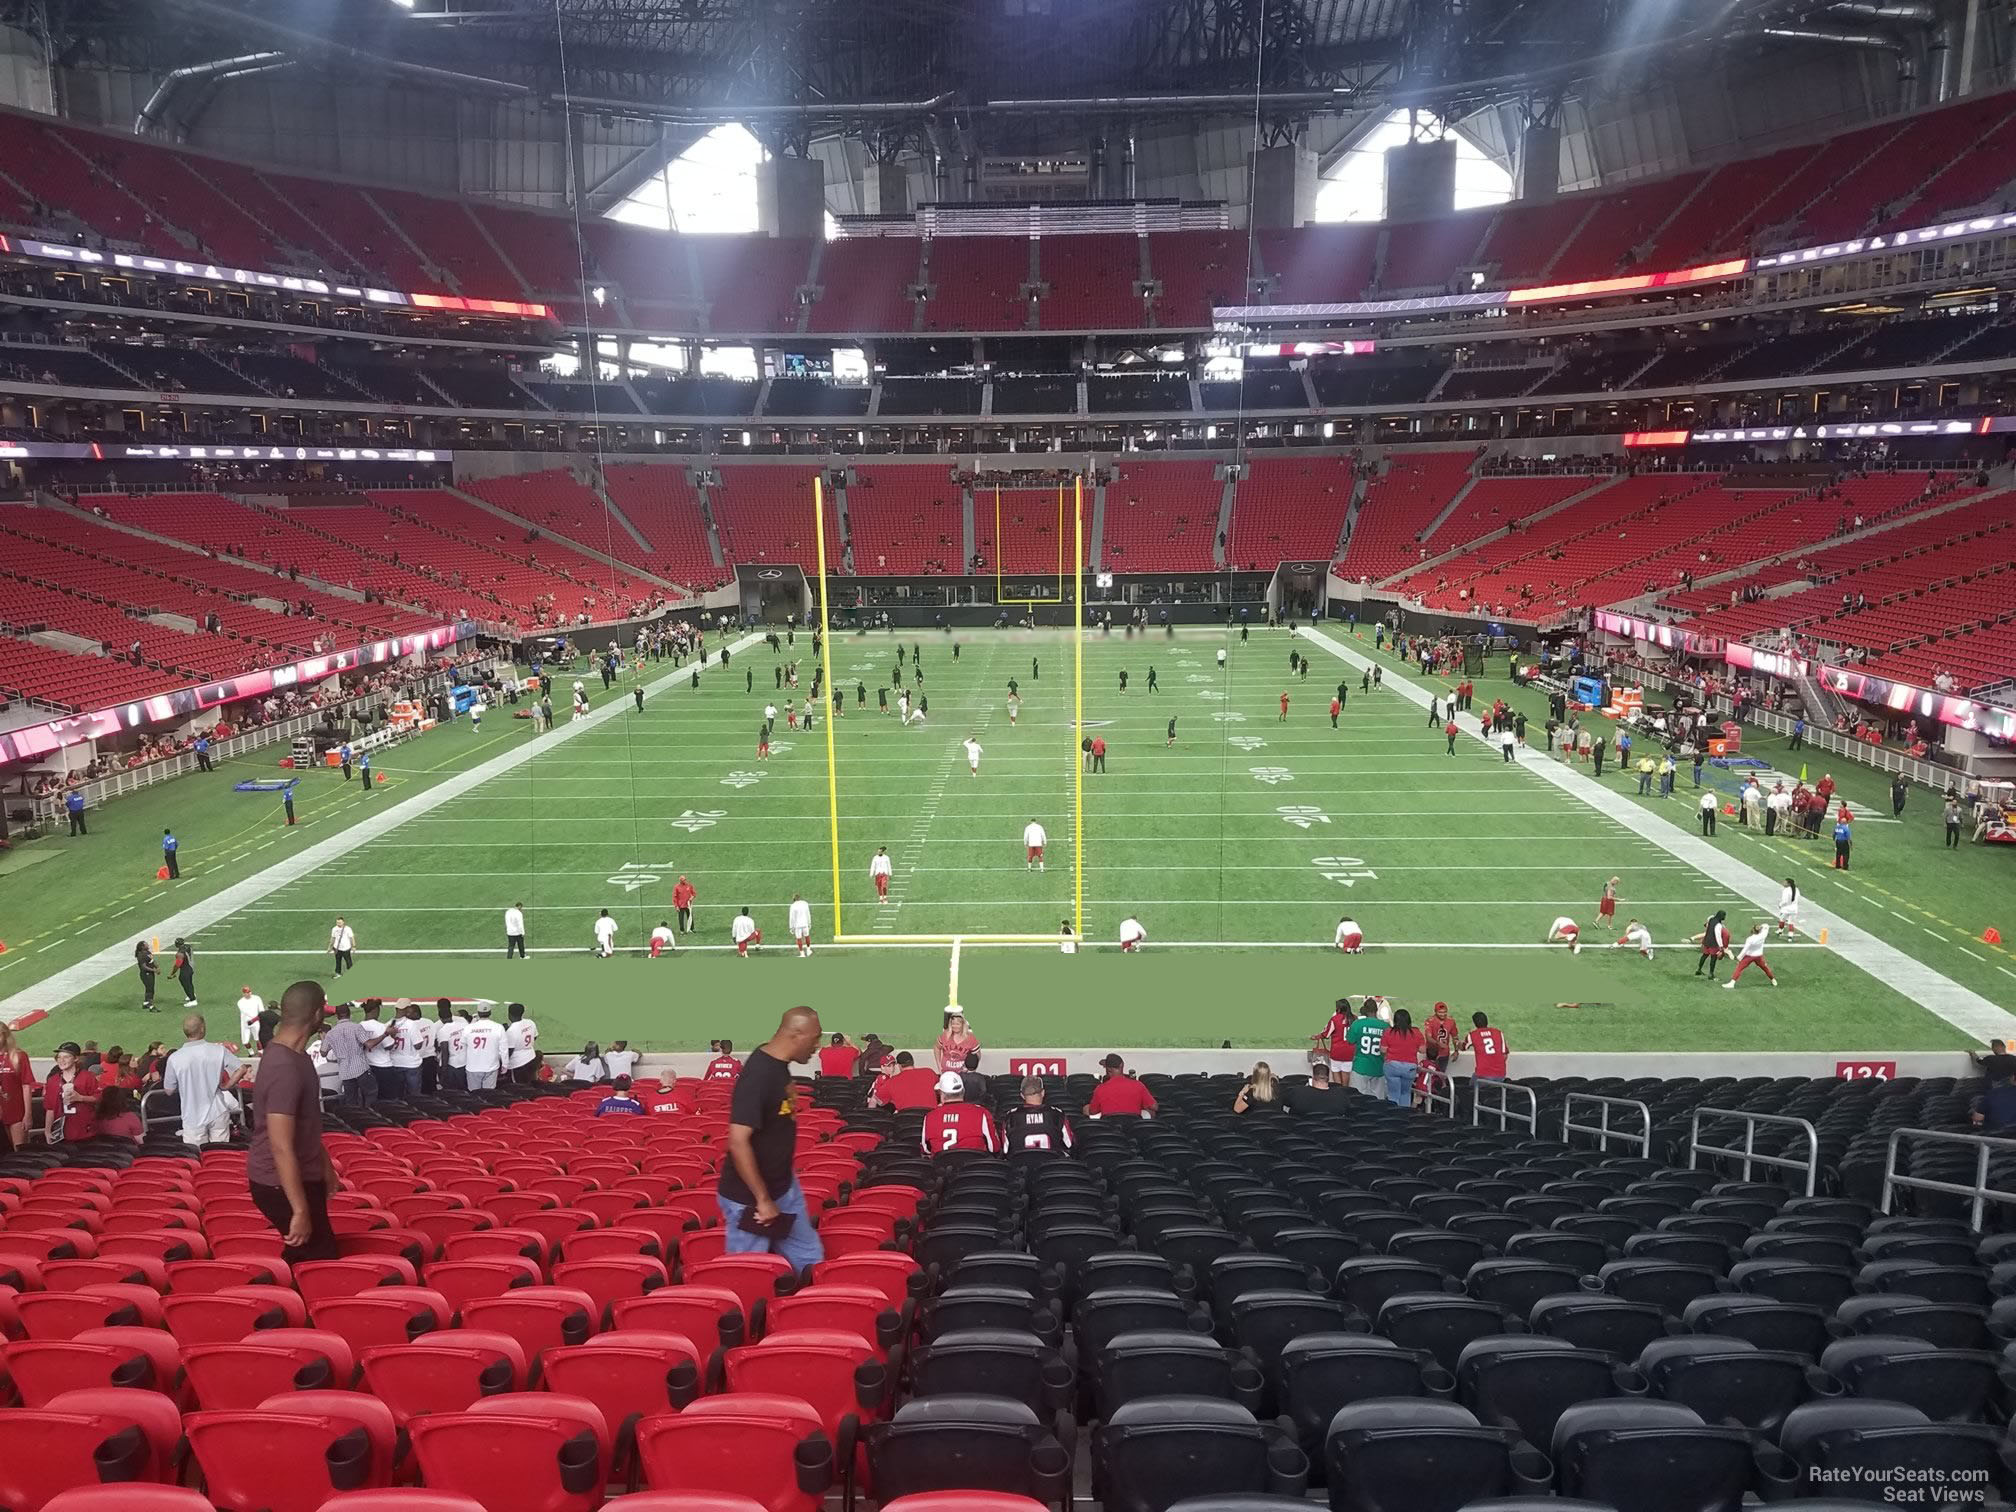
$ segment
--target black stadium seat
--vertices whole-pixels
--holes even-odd
[[[1456,1512],[1481,1498],[1549,1489],[1553,1478],[1547,1456],[1520,1439],[1515,1430],[1483,1426],[1467,1408],[1452,1402],[1426,1398],[1415,1400],[1376,1400],[1347,1405],[1336,1414],[1325,1441],[1326,1481],[1331,1512]]]
[[[1457,1361],[1455,1376],[1457,1397],[1486,1424],[1515,1427],[1529,1443],[1551,1443],[1554,1424],[1569,1406],[1642,1388],[1632,1373],[1612,1356],[1542,1335],[1502,1335],[1477,1339],[1465,1347]]]
[[[1565,1410],[1556,1423],[1552,1444],[1557,1484],[1564,1494],[1611,1502],[1638,1512],[1695,1512],[1702,1508],[1735,1508],[1756,1478],[1750,1432],[1738,1427],[1713,1427],[1687,1406],[1663,1400],[1610,1400],[1575,1405]]]
[[[1217,1399],[1176,1396],[1135,1400],[1117,1408],[1092,1437],[1093,1493],[1109,1512],[1161,1512],[1190,1495],[1246,1493],[1298,1495],[1308,1484],[1308,1463],[1297,1443],[1277,1426],[1260,1422],[1244,1407]]]

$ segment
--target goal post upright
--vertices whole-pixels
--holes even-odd
[[[834,682],[824,518],[823,474],[814,474],[813,489],[821,658],[823,687],[830,696],[839,686]],[[832,881],[833,931],[836,939],[843,937],[840,840],[834,720],[830,708],[822,711],[825,739],[829,805],[829,829]]]
[[[1074,631],[1074,720],[1070,754],[1073,774],[1073,931],[1081,940],[1084,934],[1083,905],[1083,783],[1085,763],[1081,755],[1084,727],[1083,647],[1084,643],[1084,560],[1083,473],[1074,478],[1073,491],[1074,554],[1073,569]]]

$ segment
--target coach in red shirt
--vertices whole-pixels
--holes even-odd
[[[947,1072],[937,1076],[935,1088],[940,1103],[927,1113],[923,1122],[921,1138],[923,1153],[933,1157],[961,1152],[999,1154],[1003,1151],[1001,1137],[991,1114],[985,1105],[964,1101],[964,1079],[956,1072]]]
[[[1101,1062],[1106,1074],[1094,1091],[1085,1108],[1086,1116],[1095,1119],[1107,1116],[1150,1118],[1157,1110],[1156,1100],[1140,1081],[1126,1073],[1123,1059],[1116,1054],[1108,1054]]]

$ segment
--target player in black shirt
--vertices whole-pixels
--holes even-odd
[[[1036,1158],[1047,1158],[1067,1155],[1075,1149],[1075,1139],[1068,1119],[1059,1111],[1045,1105],[1045,1087],[1040,1077],[1027,1076],[1021,1084],[1021,1104],[1009,1112],[1003,1122],[1004,1146],[1008,1155]]]
[[[790,1066],[810,1060],[822,1038],[817,1011],[801,1006],[787,1010],[771,1040],[751,1052],[734,1086],[729,1116],[728,1159],[722,1167],[716,1194],[726,1230],[727,1253],[771,1252],[783,1255],[801,1275],[824,1258],[823,1246],[808,1217],[805,1200],[792,1166],[795,1149],[795,1095]],[[789,1219],[780,1232],[763,1233],[743,1227],[745,1220],[770,1226]]]

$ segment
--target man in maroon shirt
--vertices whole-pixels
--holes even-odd
[[[328,1218],[328,1172],[323,1146],[320,1078],[305,1046],[321,1025],[326,999],[320,984],[303,980],[288,987],[281,998],[279,1024],[258,1062],[253,1092],[253,1133],[245,1167],[252,1199],[282,1237],[289,1262],[337,1258],[338,1245]]]
[[[1109,1053],[1100,1063],[1107,1073],[1097,1086],[1086,1105],[1086,1116],[1093,1119],[1109,1116],[1150,1118],[1157,1110],[1156,1100],[1140,1081],[1126,1073],[1122,1057]]]

